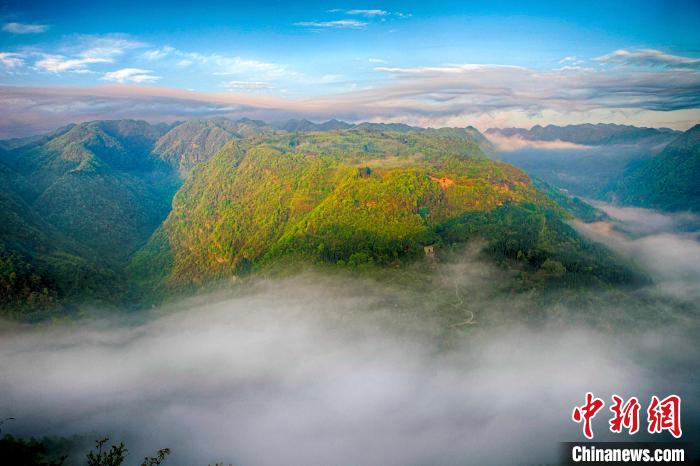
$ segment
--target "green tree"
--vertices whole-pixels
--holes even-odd
[[[128,451],[124,443],[121,442],[117,445],[112,445],[107,451],[103,451],[103,448],[110,439],[106,437],[96,441],[96,451],[90,451],[87,455],[87,466],[119,466],[123,464],[126,455]]]
[[[142,462],[141,466],[159,466],[164,461],[166,456],[170,454],[171,450],[169,448],[159,449],[155,457],[145,457],[143,462]]]

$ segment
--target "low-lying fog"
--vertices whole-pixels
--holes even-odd
[[[558,461],[559,441],[582,441],[581,427],[570,420],[571,410],[589,390],[608,401],[611,393],[639,397],[645,409],[650,395],[682,395],[684,440],[698,439],[699,423],[697,319],[694,308],[676,311],[665,308],[658,319],[633,329],[567,323],[576,319],[553,319],[543,325],[511,318],[499,323],[477,318],[477,323],[447,330],[425,317],[430,301],[392,301],[395,291],[364,280],[306,274],[295,278],[259,282],[251,292],[182,302],[153,312],[146,320],[125,322],[112,318],[71,324],[33,327],[5,324],[0,329],[0,418],[14,416],[17,420],[4,425],[4,431],[19,435],[105,435],[128,443],[128,465],[164,446],[173,450],[165,465],[204,465],[216,462],[238,465],[282,465],[534,464]],[[628,255],[635,255],[658,280],[653,291],[686,302],[700,283],[699,245],[694,237],[674,231],[673,222],[661,229],[643,230],[648,219],[618,215],[636,235],[633,240],[609,226],[587,225],[580,227]],[[459,265],[441,265],[444,274],[462,285],[463,300],[479,307],[481,317],[523,304],[512,298],[490,301],[480,292],[498,271],[472,260]],[[607,432],[608,406],[593,422],[597,440],[617,438]],[[575,309],[550,309],[552,316],[579,312]],[[449,345],[444,345],[445,332],[452,332]],[[617,310],[635,315],[636,308]]]
[[[603,210],[613,219],[609,222],[600,222],[589,224],[576,223],[576,227],[579,231],[621,253],[649,272],[655,280],[657,289],[670,296],[692,304],[697,303],[700,298],[700,217],[688,213],[664,214],[653,210],[629,207],[618,207],[608,204],[594,201],[591,203]]]

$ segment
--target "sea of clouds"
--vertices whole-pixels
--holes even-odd
[[[583,232],[636,259],[655,277],[654,296],[665,296],[676,305],[665,307],[659,318],[629,328],[600,326],[557,316],[577,314],[578,309],[544,309],[553,316],[536,324],[503,311],[530,305],[518,297],[492,298],[485,291],[501,272],[469,255],[456,264],[442,264],[439,273],[460,285],[461,299],[480,311],[475,323],[454,329],[428,317],[433,308],[429,298],[394,299],[398,290],[371,280],[309,273],[282,279],[264,279],[240,293],[211,295],[171,304],[142,316],[110,316],[67,324],[34,326],[6,322],[0,326],[0,417],[15,416],[2,430],[17,435],[84,435],[126,442],[130,451],[127,464],[138,464],[142,457],[166,446],[173,450],[168,465],[204,465],[216,462],[246,465],[284,465],[537,464],[558,462],[561,442],[583,440],[580,426],[571,421],[571,411],[590,390],[608,402],[611,394],[640,397],[644,408],[650,396],[676,393],[682,396],[684,439],[697,439],[700,429],[697,324],[694,308],[687,306],[700,284],[699,247],[695,237],[647,211],[608,211],[621,219],[610,224],[577,225]],[[618,439],[607,431],[608,407],[593,423],[597,440]],[[615,310],[634,316],[635,308]],[[70,460],[81,462],[78,452]]]

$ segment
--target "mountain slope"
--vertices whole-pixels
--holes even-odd
[[[207,163],[197,167],[174,199],[172,212],[150,241],[135,257],[130,271],[150,286],[200,285],[292,257],[296,260],[355,266],[362,264],[395,265],[423,256],[424,245],[448,245],[478,238],[486,239],[491,256],[496,260],[517,262],[525,269],[549,278],[584,277],[583,283],[624,281],[624,268],[582,239],[563,221],[562,211],[534,187],[526,175],[514,167],[485,158],[478,145],[467,138],[429,132],[384,132],[353,129],[338,131],[265,136],[251,140],[231,142]]]
[[[27,180],[0,161],[0,182],[5,188],[0,194],[0,290],[0,309],[4,315],[29,313],[37,311],[47,311],[73,297],[83,300],[98,297],[104,298],[119,294],[120,290],[115,276],[90,248],[77,243],[66,236],[51,224],[30,205],[22,197],[30,191]]]
[[[218,118],[189,120],[174,127],[160,138],[156,143],[153,149],[153,154],[173,167],[184,177],[197,164],[207,160],[232,139],[239,139],[253,136],[270,129],[264,122],[247,119],[242,119],[235,121],[223,117]]]
[[[619,202],[640,206],[672,211],[690,210],[696,212],[700,212],[700,148],[700,123],[681,135],[666,147],[661,153],[642,164],[622,179],[618,188]]]
[[[0,140],[0,149],[7,151],[29,146],[36,146],[44,144],[50,140],[63,134],[73,128],[76,124],[72,124],[59,128],[58,129],[47,134],[42,134],[19,138],[15,138],[3,140]]]
[[[0,179],[4,188],[0,196],[0,259],[2,266],[0,273],[5,300],[0,307],[5,312],[25,312],[45,310],[56,304],[68,305],[73,302],[98,301],[113,301],[124,293],[126,279],[120,271],[129,256],[144,243],[169,212],[171,197],[179,185],[176,173],[165,164],[151,157],[150,152],[157,139],[167,128],[137,121],[123,120],[92,122],[69,126],[49,137],[33,140],[14,149],[0,153]]]
[[[151,157],[150,152],[163,129],[141,121],[122,120],[93,122],[77,125],[40,145],[32,145],[10,152],[6,163],[27,180],[31,180],[31,189],[25,191],[23,198],[42,218],[64,234],[84,244],[111,261],[122,261],[147,239],[169,211],[170,198],[178,185],[169,167]]]

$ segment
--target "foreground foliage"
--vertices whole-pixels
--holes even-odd
[[[120,466],[124,464],[128,454],[128,450],[123,442],[109,445],[109,438],[105,437],[95,441],[95,447],[86,454],[84,462],[76,460],[76,451],[81,449],[82,439],[78,437],[69,438],[57,437],[52,437],[21,439],[8,434],[0,439],[0,464],[7,466],[61,466],[77,464],[84,464],[88,466]],[[139,466],[158,466],[164,463],[165,459],[172,452],[168,447],[157,451],[155,456],[144,458]]]

